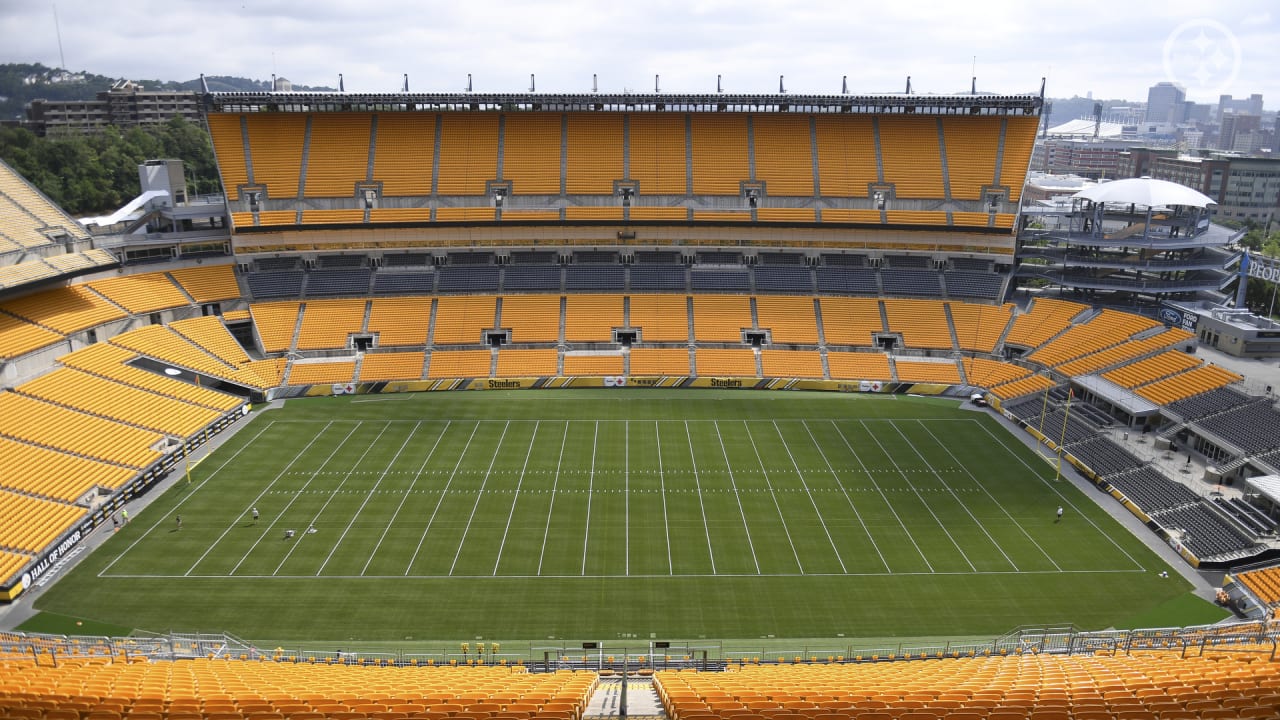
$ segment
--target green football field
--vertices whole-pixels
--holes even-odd
[[[1157,577],[1164,563],[991,418],[949,400],[816,393],[634,390],[433,393],[293,400],[284,409],[259,412],[239,432],[48,591],[37,604],[46,611],[142,630],[227,631],[252,640],[500,640],[813,638],[999,634],[1020,625],[1073,623],[1083,629],[1121,627],[1153,617],[1189,590],[1183,579]]]

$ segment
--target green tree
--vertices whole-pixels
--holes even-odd
[[[113,127],[92,136],[73,134],[39,137],[22,128],[0,127],[0,157],[56,203],[73,215],[99,214],[115,210],[141,192],[137,166],[150,159],[179,159],[185,161],[190,193],[219,193],[220,184],[210,141],[206,131],[199,125],[176,117],[162,125],[144,128],[136,127],[125,130]]]

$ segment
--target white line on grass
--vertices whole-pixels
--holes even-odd
[[[556,467],[553,477],[553,486],[551,490],[551,499],[547,512],[546,523],[544,527],[544,535],[540,551],[537,573],[540,577],[546,548],[558,487],[558,481],[560,474],[569,427],[569,421],[565,420],[564,429]]]
[[[694,455],[694,437],[689,432],[689,420],[685,420],[685,436],[689,441],[689,461],[694,471],[694,487],[698,489],[698,508],[703,514],[703,529],[707,534],[707,554],[712,560],[712,575],[716,574],[716,551],[712,551],[712,528],[707,522],[707,503],[703,502],[703,483],[698,477],[698,460]],[[756,561],[755,568],[757,574],[760,570],[760,564]],[[750,554],[755,555],[754,549]]]
[[[668,518],[664,468],[663,464],[659,428],[659,422],[654,420],[656,451],[663,513],[664,533],[669,571],[669,576],[674,574],[673,562],[671,550],[671,536]]]
[[[1130,569],[1078,570],[1047,570],[1006,570],[984,571],[913,571],[892,573],[876,572],[830,573],[811,573],[803,575],[796,573],[779,573],[764,575],[752,573],[701,573],[676,575],[675,578],[701,578],[716,579],[740,577],[749,578],[813,578],[822,577],[845,578],[862,577],[951,576],[961,577],[974,576],[1078,575],[1143,574],[1145,570]],[[502,575],[498,576],[486,575],[420,575],[414,576],[392,575],[327,575],[324,580],[390,580],[411,581],[456,579],[495,580],[500,582],[541,579],[583,579],[582,575]],[[147,579],[176,580],[185,579],[226,579],[221,575],[164,575],[116,574],[109,577],[117,579]],[[236,579],[253,580],[315,580],[314,576],[272,575],[238,575]],[[669,579],[674,576],[657,574],[634,574],[628,579]],[[593,575],[585,577],[601,579],[624,578],[620,575]]]
[[[594,422],[593,441],[587,498],[587,503],[584,534],[582,564],[582,575],[586,576],[587,555],[588,551],[592,502],[594,487],[594,479],[598,441],[599,421]]]
[[[484,490],[490,477],[493,467],[501,453],[500,449],[511,422],[507,421],[504,425],[502,432],[493,451],[490,463],[483,478],[473,506],[469,515],[449,570],[449,575],[452,575],[462,550],[466,543],[466,538],[479,505],[483,497]]]
[[[227,575],[233,575],[271,530],[296,499],[302,496],[300,492],[292,497],[281,511],[277,514]],[[303,492],[321,472],[328,463],[362,425],[363,421],[356,421],[346,436],[334,446],[333,450],[309,477],[302,487]],[[255,504],[284,474],[291,465],[309,448],[316,442],[329,425],[318,432],[289,464],[260,492],[251,505]],[[230,531],[230,526],[224,534]]]
[[[242,446],[189,492],[174,506],[174,511],[183,506],[189,499],[218,473],[255,442],[259,437],[273,426],[274,419],[266,424]],[[168,515],[158,516],[153,524],[99,571],[98,576],[105,577],[108,570],[126,554],[151,533],[162,521],[167,519]]]
[[[624,574],[630,575],[629,568],[629,522],[630,518],[629,503],[629,421],[624,421],[624,553],[625,561]]]
[[[389,531],[394,525],[406,501],[414,489],[418,480],[424,472],[426,467],[439,445],[441,440],[452,425],[452,421],[447,421],[436,438],[430,450],[417,471],[408,489],[403,495],[392,516],[384,528],[375,547],[371,552],[361,572],[362,577],[379,550]]]
[[[962,557],[971,569],[977,569],[943,522],[896,462],[891,454],[884,447],[876,435],[866,427],[864,422],[864,429],[876,444],[919,500],[953,544]],[[891,423],[892,427],[896,429],[896,425]]]
[[[534,428],[518,478],[509,514],[505,525],[495,561],[492,575],[496,576],[511,524],[516,506],[520,497],[520,493],[532,450],[535,445],[538,432],[540,428],[540,421],[535,421]]]
[[[502,433],[498,438],[498,445],[493,447],[493,456],[489,460],[489,468],[485,470],[484,477],[480,479],[480,489],[476,493],[476,501],[471,503],[471,514],[467,516],[467,524],[462,529],[462,537],[458,538],[458,550],[453,552],[453,561],[449,566],[449,575],[453,575],[453,569],[458,567],[458,557],[462,557],[462,549],[467,543],[467,534],[471,529],[471,521],[476,519],[476,511],[480,506],[480,501],[484,496],[484,488],[489,482],[489,475],[493,473],[493,464],[498,461],[498,456],[502,454],[502,441],[507,438],[507,430],[511,428],[511,420],[507,420],[502,426]]]
[[[746,523],[746,510],[742,509],[742,497],[737,490],[737,484],[733,478],[733,468],[728,462],[728,453],[724,448],[724,440],[719,433],[719,422],[712,420],[712,427],[716,429],[716,433],[724,460],[724,469],[728,474],[728,483],[733,489],[733,501],[737,502],[737,514],[742,520],[742,533],[746,533],[746,546],[751,552],[751,561],[755,566],[755,574],[760,575],[760,560],[755,555],[755,543],[751,541],[751,530]],[[689,456],[694,464],[694,478],[698,477],[698,460],[694,459],[694,437],[689,431],[689,421],[685,421],[685,433],[689,440]],[[698,501],[703,500],[703,484],[698,482]],[[804,566],[800,566],[800,560],[797,556],[796,565],[804,574]],[[791,537],[788,533],[787,542],[791,542]],[[783,522],[782,529],[786,529],[787,525]],[[793,543],[790,550],[795,551],[795,547]]]
[[[829,472],[841,490],[856,518],[885,567],[886,572],[892,574],[892,570],[857,508],[847,489],[841,481],[839,476],[814,435],[807,421],[802,421],[802,424],[827,467]]]
[[[989,540],[1004,557],[1014,570],[1018,570],[1017,565],[990,533],[983,522],[978,519],[950,485],[946,481],[901,429],[897,423],[891,425],[903,440],[924,463],[935,477]]]
[[[321,574],[332,556],[341,545],[357,519],[382,482],[386,477],[391,468],[407,446],[409,442],[421,427],[421,421],[418,421],[397,450],[364,498],[315,574],[317,577]]]
[[[854,449],[849,440],[834,419],[829,421],[848,450],[853,456],[872,485],[880,495],[885,504],[903,529],[904,533],[911,542],[931,573],[933,571],[932,565],[916,541],[914,536],[901,517],[883,490],[875,480],[873,475],[862,460],[860,456]]]
[[[789,545],[793,553],[793,557],[801,574],[806,574],[801,560],[793,540],[776,494],[753,437],[750,432],[747,421],[743,420],[744,429],[763,473],[763,477],[771,499],[774,505]],[[717,422],[716,427],[717,436],[728,467],[731,463],[721,436]],[[731,467],[729,471],[729,477],[734,487],[734,494],[738,500],[740,509],[742,508],[740,496],[738,492]]]
[[[385,432],[391,427],[391,423],[384,423],[383,427],[371,442],[367,445],[349,471],[344,474],[343,478],[335,489],[330,492],[329,496],[318,511],[314,514],[308,524],[308,529],[313,528],[316,522],[323,514],[329,505],[350,478],[354,468],[359,467],[361,463]],[[302,543],[311,533],[305,531],[291,545],[273,573],[278,572]]]
[[[804,474],[799,467],[789,446],[776,421],[772,421],[772,426],[781,441],[810,502],[819,520],[823,530],[836,556],[842,571],[847,571],[846,566],[814,497],[811,490],[807,484]],[[756,443],[752,439],[753,449]],[[761,461],[762,470],[765,468]],[[750,437],[750,431],[748,427],[748,434]],[[756,456],[759,460],[759,452]]]
[[[1042,475],[1038,472],[999,437],[983,424],[979,422],[979,426],[1017,460],[1031,471],[1033,476],[1038,479],[1059,498],[1059,501],[1076,511],[1076,515],[1080,516],[1141,570],[1145,572],[1145,567],[1124,548],[1108,533],[1104,531],[1090,518],[1085,514],[1079,511],[1078,507],[1067,498]]]
[[[449,489],[453,481],[471,443],[480,427],[480,423],[476,422],[445,484],[428,520],[409,563],[403,575],[407,576],[418,556],[439,510],[448,494]]]
[[[976,486],[980,488],[982,492],[988,496],[994,505],[1000,509],[1027,539],[1038,550],[1044,555],[1055,568],[1061,570],[1061,568],[1056,562],[1025,528],[1008,512],[1003,503],[1000,503],[974,475],[967,466],[960,462],[947,445],[942,442],[932,431],[929,427],[921,421],[920,424],[939,446],[943,448],[952,459],[974,482]]]

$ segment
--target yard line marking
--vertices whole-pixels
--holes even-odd
[[[933,510],[924,497],[901,469],[892,455],[884,447],[877,436],[864,425],[864,428],[902,478],[906,482],[925,508],[934,519],[956,548],[970,568],[975,570],[977,569],[946,526]],[[896,425],[891,424],[896,430]]]
[[[369,444],[365,448],[352,466],[351,470],[347,471],[338,485],[329,495],[318,511],[312,517],[308,525],[308,529],[313,528],[316,522],[323,514],[329,505],[350,478],[355,468],[359,467],[361,463],[382,436],[391,425],[390,423],[384,423],[383,427]],[[273,573],[278,572],[310,533],[304,531],[289,548]]]
[[[783,528],[785,535],[792,550],[794,558],[801,575],[806,574],[801,560],[793,540],[779,502],[757,447],[746,420],[743,420],[744,429],[763,473],[763,477]],[[729,464],[730,460],[724,445],[717,422],[716,427],[717,436],[727,464]],[[739,506],[741,510],[741,499],[737,492],[736,484],[734,484],[735,495],[739,500]],[[735,482],[731,467],[729,474],[731,485]]]
[[[974,482],[1009,519],[1027,539],[1035,547],[1045,556],[1056,569],[1062,569],[1056,562],[1025,528],[1008,512],[1003,503],[998,502],[994,496],[980,483],[967,466],[960,462],[947,446],[941,441],[923,421],[918,421],[940,447],[942,447],[953,460]]]
[[[859,464],[865,474],[901,527],[925,563],[930,572],[933,572],[932,565],[916,541],[914,535],[904,522],[883,490],[875,480],[873,475],[867,467],[835,420],[828,420],[848,450]]]
[[[501,539],[494,565],[494,569],[492,574],[496,576],[511,524],[516,506],[518,502],[523,481],[540,426],[540,421],[535,421],[534,429],[531,438],[518,478],[511,506]]]
[[[912,571],[892,573],[875,572],[831,573],[812,573],[805,575],[794,573],[780,573],[760,576],[753,573],[706,573],[682,574],[674,577],[718,579],[741,577],[746,578],[801,578],[830,577],[834,578],[926,576],[930,577],[947,576],[963,577],[978,576],[1072,575],[1093,575],[1140,574],[1148,571],[1136,569],[1109,569],[1095,570],[1079,569],[1047,570],[944,571]],[[583,579],[580,574],[564,575],[504,575],[500,576],[480,575],[454,575],[454,579],[495,580],[501,582],[512,580],[556,579]],[[443,579],[449,576],[440,575],[420,576],[387,575],[328,575],[325,579],[340,580],[396,580],[412,582],[422,580]],[[192,579],[226,579],[221,575],[163,575],[117,574],[109,577],[121,579],[158,579],[169,580]],[[303,579],[314,580],[314,576],[274,575],[239,575],[236,579],[271,580],[289,581]],[[657,574],[638,574],[630,577],[642,579],[670,579],[672,576]],[[624,577],[620,575],[591,575],[587,578],[604,579]]]
[[[397,519],[400,512],[434,454],[439,445],[441,440],[451,426],[453,421],[446,421],[430,450],[417,471],[409,488],[403,495],[393,515],[384,528],[375,547],[371,552],[360,574],[364,575],[373,558],[375,557],[387,535]]]
[[[267,422],[253,437],[234,453],[182,498],[174,507],[175,511],[186,503],[191,497],[237,457],[254,443],[257,439],[274,425],[274,419]],[[108,570],[135,546],[150,534],[162,521],[167,520],[168,515],[158,517],[153,524],[99,571],[98,577],[105,577]],[[210,551],[206,550],[205,555]]]
[[[583,545],[582,568],[581,575],[586,576],[587,555],[589,540],[592,500],[594,489],[594,479],[598,441],[599,421],[595,421],[594,425],[591,461],[587,495],[587,502]]]
[[[893,574],[892,570],[861,515],[847,489],[840,480],[839,476],[814,435],[807,421],[802,421],[803,426],[837,484],[848,503],[860,525],[875,549],[885,567],[886,572]]]
[[[403,575],[407,576],[418,556],[440,508],[448,494],[448,491],[457,472],[475,435],[480,427],[480,423],[476,422],[456,462],[452,472],[448,478],[435,505],[409,563]]]
[[[922,453],[917,449],[915,444],[905,434],[897,423],[891,426],[929,469],[934,476],[957,502],[974,523],[1004,557],[1014,570],[1018,570],[1016,563],[1010,558],[1003,548],[988,531],[985,524],[978,520],[971,510]]]
[[[271,530],[288,509],[301,495],[296,493],[284,507],[275,516],[237,563],[226,575],[233,575]],[[356,421],[349,432],[339,443],[335,444],[333,449],[321,464],[310,475],[302,487],[302,491],[306,489],[328,463],[362,425],[364,421]],[[304,452],[312,446],[332,423],[332,421],[319,432],[308,443],[299,453],[259,494],[251,505],[256,503],[283,475],[286,470],[293,465]],[[230,526],[224,534],[230,531]]]
[[[1059,498],[1059,501],[1076,511],[1076,515],[1081,517],[1096,530],[1141,570],[1145,572],[1146,568],[1135,558],[1112,538],[1111,534],[1103,531],[1093,520],[1079,510],[1078,506],[1072,503],[1039,472],[1029,464],[1000,438],[982,423],[978,423],[980,427],[1016,459],[1031,471],[1034,477],[1038,479]],[[1131,531],[1130,535],[1137,536]]]
[[[466,538],[481,500],[494,465],[500,454],[500,449],[511,422],[507,421],[504,425],[502,432],[493,451],[490,463],[482,481],[474,503],[464,528],[448,574],[451,576],[459,558],[462,550],[466,543]]]
[[[712,574],[715,574],[715,563],[708,523],[707,522],[705,507],[700,482],[700,478],[695,455],[694,445],[692,440],[688,421],[684,421],[684,426],[689,447],[691,462],[699,504],[706,533],[709,553],[712,570]],[[757,565],[757,574],[759,571],[758,562]],[[754,550],[752,549],[753,556],[754,558]],[[750,538],[748,534],[748,542]]]
[[[624,574],[629,576],[629,522],[630,518],[629,507],[629,421],[624,421],[624,428],[624,544],[624,555],[625,559]]]
[[[669,575],[674,575],[673,563],[671,549],[670,528],[668,520],[667,503],[665,484],[665,474],[662,459],[661,446],[658,421],[654,421],[656,451],[658,464],[658,471],[663,513],[664,532],[668,561]]]
[[[553,477],[553,486],[551,492],[551,500],[547,512],[547,517],[544,529],[544,535],[540,552],[537,572],[537,576],[541,576],[541,571],[543,563],[551,521],[553,515],[555,500],[558,488],[558,481],[560,474],[569,427],[569,421],[565,419],[563,434],[555,471]]]
[[[339,537],[315,574],[319,576],[337,549],[342,543],[357,519],[382,482],[387,476],[391,468],[407,446],[409,442],[421,427],[421,421],[418,421],[397,450],[364,498]]]
[[[719,421],[712,421],[712,427],[716,429],[716,437],[721,447],[721,453],[724,457],[724,469],[728,474],[728,483],[733,489],[733,500],[737,501],[737,513],[742,519],[742,532],[746,533],[746,545],[751,551],[751,560],[755,565],[755,574],[760,575],[760,562],[755,555],[755,543],[751,541],[751,529],[746,522],[746,511],[742,505],[742,497],[737,490],[737,480],[733,479],[733,467],[728,460],[728,451],[724,449],[724,439],[719,432]],[[694,453],[694,438],[689,437],[689,457]],[[804,566],[800,564],[800,557],[796,555],[796,566],[804,574]],[[699,483],[698,492],[698,497],[703,496],[703,490]],[[783,531],[788,528],[785,520],[782,524]],[[689,423],[685,423],[685,432],[689,432]],[[791,542],[791,533],[787,533],[787,542]],[[791,543],[791,551],[795,552],[795,544]]]
[[[799,467],[791,450],[776,421],[772,421],[773,428],[783,445],[810,502],[816,514],[841,567],[842,572],[846,572],[847,568],[836,545],[823,516],[809,487],[806,482],[804,474]],[[755,447],[754,438],[752,442],[753,450]],[[764,468],[763,462],[761,462],[762,471]],[[759,452],[756,456],[759,460]],[[750,438],[750,428],[748,434]]]

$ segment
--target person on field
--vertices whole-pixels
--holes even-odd
[[[252,518],[255,523],[259,520],[259,512],[255,505],[251,510]]]
[[[182,527],[182,519],[181,515],[176,515],[175,518],[177,530],[181,531]]]
[[[1062,506],[1058,506],[1056,511],[1056,515],[1055,522],[1060,522],[1062,518],[1064,513],[1064,509]]]

